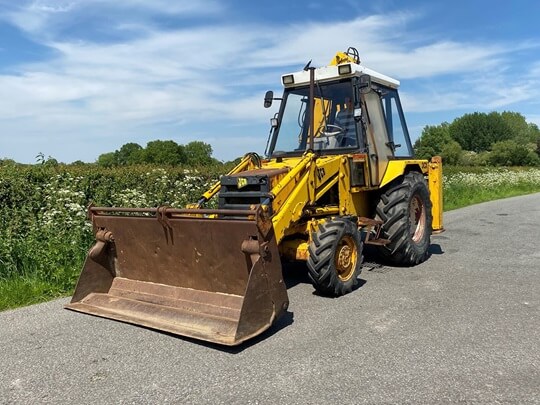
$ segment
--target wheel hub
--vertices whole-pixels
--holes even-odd
[[[412,199],[409,207],[410,229],[410,233],[412,240],[416,243],[420,242],[424,236],[426,224],[426,211],[424,203],[421,198],[416,194]]]
[[[357,257],[356,246],[353,240],[348,236],[344,236],[341,240],[337,247],[336,256],[335,266],[339,277],[342,281],[346,281],[350,279],[354,273]]]

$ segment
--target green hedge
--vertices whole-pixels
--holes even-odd
[[[87,251],[93,242],[90,223],[85,216],[89,203],[102,206],[153,207],[167,205],[182,207],[187,203],[196,201],[218,177],[223,167],[210,168],[204,173],[175,167],[159,168],[148,166],[136,166],[107,169],[92,165],[70,166],[57,166],[39,165],[29,166],[8,164],[0,167],[0,309],[34,302],[35,295],[56,296],[71,291],[81,270]],[[11,288],[6,292],[7,284]]]

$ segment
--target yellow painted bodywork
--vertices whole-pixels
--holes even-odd
[[[436,232],[440,232],[444,230],[443,223],[443,186],[442,163],[442,157],[436,156],[431,159],[429,166],[429,171],[428,180],[431,202],[432,200],[432,229]]]
[[[427,181],[432,207],[432,228],[435,232],[443,230],[443,198],[442,183],[443,179],[442,174],[442,158],[437,156],[431,159],[431,161],[414,159],[398,160],[389,161],[388,165],[380,185],[381,188],[387,185],[392,181],[397,178],[412,170],[419,171],[427,177]]]
[[[379,186],[381,188],[385,186],[395,179],[403,175],[408,171],[414,170],[419,171],[425,175],[428,173],[429,163],[427,160],[408,159],[401,159],[399,160],[390,160],[384,173],[383,177]]]
[[[314,101],[314,137],[317,138],[321,136],[321,134],[324,129],[329,118],[328,114],[331,110],[332,105],[330,100],[328,100],[316,97]],[[300,138],[299,141],[300,144]]]
[[[389,160],[380,185],[370,185],[369,160],[366,154],[344,154],[320,156],[312,152],[306,152],[303,156],[264,160],[260,168],[247,157],[228,174],[233,174],[248,170],[252,171],[274,169],[282,169],[282,173],[271,178],[271,189],[274,233],[281,252],[286,257],[298,260],[307,260],[311,232],[316,230],[319,224],[332,217],[348,215],[362,217],[369,217],[373,206],[374,199],[378,198],[377,191],[409,171],[419,171],[426,176],[432,204],[433,221],[432,227],[435,232],[443,229],[442,214],[442,161],[437,157],[431,161],[414,159]],[[351,166],[352,162],[363,167],[363,186],[351,186]],[[329,194],[331,190],[335,190],[336,200],[321,204],[321,200]],[[213,186],[203,197],[210,198],[219,191],[219,184]]]
[[[356,63],[355,59],[351,56],[344,52],[337,52],[333,59],[330,61],[329,65],[337,65],[345,63]]]

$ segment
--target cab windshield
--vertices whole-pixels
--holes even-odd
[[[339,150],[347,148],[358,148],[357,123],[354,117],[354,100],[351,81],[337,82],[315,85],[314,102],[314,150]],[[286,153],[295,153],[302,152],[309,148],[309,137],[311,121],[309,111],[309,86],[289,89],[285,90],[279,116],[279,124],[274,134],[270,149],[270,155],[278,155]]]

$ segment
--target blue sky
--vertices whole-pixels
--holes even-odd
[[[38,152],[67,163],[77,160],[92,162],[102,153],[113,151],[128,142],[146,143],[156,139],[171,139],[182,144],[198,139],[211,144],[218,160],[230,160],[249,151],[263,152],[271,118],[278,107],[263,109],[263,97],[266,90],[280,91],[280,74],[301,69],[311,58],[315,66],[326,65],[337,51],[356,46],[364,65],[401,80],[400,94],[413,140],[419,136],[424,126],[452,120],[467,112],[514,111],[522,113],[528,121],[540,124],[540,36],[537,32],[540,2],[528,1],[499,2],[474,0],[445,2],[421,1],[277,1],[271,2],[194,0],[0,0],[0,158],[10,158],[19,162],[33,163]]]

